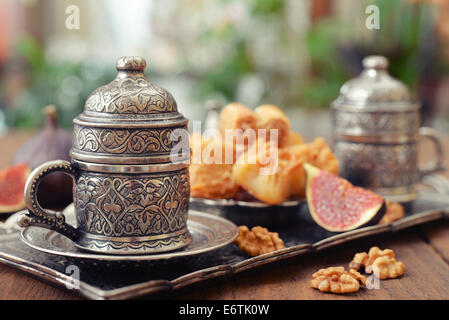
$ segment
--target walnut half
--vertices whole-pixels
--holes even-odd
[[[366,261],[368,258],[368,254],[365,252],[361,252],[363,253],[357,253],[352,260],[349,265],[349,269],[352,270],[358,271],[361,267],[365,267]]]
[[[252,256],[255,256],[274,251],[285,248],[284,244],[278,233],[274,232],[269,232],[268,229],[258,226],[252,227],[251,232],[247,226],[239,226],[239,235],[234,242],[239,248],[240,250],[245,252]]]
[[[312,288],[315,288],[323,292],[330,292],[339,294],[357,292],[360,288],[360,282],[365,285],[366,281],[364,276],[354,270],[350,270],[350,272],[345,271],[343,266],[337,267],[329,267],[325,269],[321,269],[313,274],[310,284]]]
[[[403,263],[396,260],[394,252],[390,249],[381,250],[381,249],[375,246],[369,250],[368,254],[364,252],[356,254],[353,259],[349,264],[349,268],[354,270],[358,270],[362,267],[364,267],[366,273],[372,273],[380,279],[396,278],[402,275],[405,271],[405,267]]]

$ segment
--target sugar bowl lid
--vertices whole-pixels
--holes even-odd
[[[178,143],[180,139],[177,129],[186,130],[188,121],[178,110],[176,101],[168,91],[154,84],[145,78],[144,71],[146,67],[146,62],[144,58],[135,56],[126,56],[118,59],[116,64],[117,76],[112,82],[95,90],[86,100],[83,113],[74,119],[74,130],[71,154],[73,160],[93,163],[114,164],[149,164],[172,162],[171,153]],[[189,152],[183,150],[180,160],[189,158]]]
[[[410,92],[406,85],[400,81],[392,77],[388,72],[389,63],[386,57],[382,56],[368,56],[363,59],[363,65],[364,69],[359,76],[346,82],[341,88],[339,97],[334,101],[333,106],[372,106],[395,103],[400,104],[410,104],[412,100]]]

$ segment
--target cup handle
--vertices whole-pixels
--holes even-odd
[[[443,150],[441,140],[438,135],[437,131],[432,128],[428,127],[421,127],[419,130],[419,135],[426,138],[430,139],[434,143],[436,150],[436,157],[431,161],[425,164],[419,170],[420,178],[427,175],[440,171],[444,171],[445,167],[443,163]]]
[[[47,162],[36,168],[30,175],[26,183],[24,195],[26,205],[28,212],[19,216],[18,223],[20,227],[37,226],[52,230],[64,235],[74,241],[78,238],[79,234],[77,229],[65,222],[65,217],[62,212],[57,212],[44,209],[40,206],[37,197],[37,190],[42,179],[46,176],[54,172],[63,172],[75,178],[75,170],[70,162],[61,160],[57,160],[53,161]]]

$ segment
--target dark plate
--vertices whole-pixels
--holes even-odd
[[[307,203],[305,199],[297,200],[290,200],[278,205],[272,205],[256,201],[247,201],[229,200],[223,199],[217,200],[198,198],[190,198],[190,209],[211,213],[227,219],[238,225],[245,225],[249,226],[260,225],[267,227],[281,225],[288,223],[293,223],[298,221],[302,207],[307,207]]]

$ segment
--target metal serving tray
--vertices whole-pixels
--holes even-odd
[[[299,206],[297,222],[281,225],[273,226],[272,231],[278,231],[287,248],[252,258],[241,252],[232,243],[207,253],[176,259],[170,259],[169,263],[153,261],[129,261],[107,262],[107,269],[103,262],[82,259],[41,252],[26,245],[20,238],[21,231],[16,225],[16,214],[0,224],[0,261],[43,280],[51,282],[59,286],[72,288],[74,284],[72,276],[75,266],[79,271],[79,287],[71,289],[89,299],[128,299],[150,294],[154,297],[170,294],[178,290],[207,280],[228,277],[252,268],[308,253],[312,253],[350,241],[378,234],[388,235],[404,229],[438,220],[449,219],[449,182],[440,176],[433,176],[427,180],[438,191],[420,191],[418,198],[407,206],[406,217],[389,225],[376,225],[338,234],[325,231],[310,219],[307,206]]]

